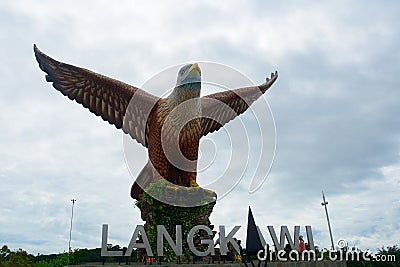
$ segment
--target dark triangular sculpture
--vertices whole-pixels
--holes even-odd
[[[249,205],[248,220],[247,230],[246,245],[246,249],[247,255],[251,256],[256,255],[259,251],[264,249],[255,222],[250,206]]]
[[[252,256],[258,255],[259,251],[262,250],[267,253],[265,262],[264,267],[266,267],[269,260],[270,260],[269,245],[265,244],[266,247],[263,246],[261,239],[260,234],[256,225],[250,206],[249,205],[248,220],[247,232],[246,243],[246,249],[242,249],[239,242],[240,254],[245,267],[248,267],[247,261],[251,263],[252,267],[256,267],[251,257]],[[260,267],[262,262],[260,259],[258,262],[258,267]]]

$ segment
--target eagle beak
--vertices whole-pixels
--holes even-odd
[[[194,63],[186,73],[182,80],[187,79],[185,78],[189,76],[192,77],[199,77],[199,78],[201,77],[199,65],[196,63]]]
[[[193,64],[189,66],[191,67],[185,71],[181,76],[179,75],[178,74],[177,86],[183,85],[186,84],[197,83],[201,82],[201,71],[198,64],[196,63]]]
[[[200,69],[198,65],[198,63],[194,63],[189,70],[190,71],[188,72],[194,76],[200,76],[200,71],[199,71]]]

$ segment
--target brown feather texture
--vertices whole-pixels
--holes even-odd
[[[199,143],[201,137],[218,130],[230,121],[247,110],[251,105],[255,101],[267,91],[278,78],[277,71],[261,85],[225,91],[200,97],[201,83],[201,71],[197,64],[189,64],[182,67],[178,74],[178,82],[172,93],[166,98],[161,99],[138,88],[80,67],[60,62],[48,56],[42,52],[34,45],[34,52],[39,65],[40,69],[46,73],[46,81],[51,82],[54,88],[70,99],[75,101],[117,128],[122,130],[148,149],[149,161],[140,173],[131,189],[131,196],[136,199],[140,199],[143,189],[153,182],[164,179],[173,184],[185,187],[196,187],[197,163]]]

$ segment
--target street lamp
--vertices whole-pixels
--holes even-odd
[[[325,199],[325,196],[323,191],[322,190],[323,202],[322,201],[321,205],[324,206],[326,214],[328,226],[329,231],[330,235],[332,250],[334,250],[335,249],[333,240],[331,228],[328,214],[327,207],[328,203]]]
[[[71,216],[70,229],[69,238],[68,253],[68,257],[67,266],[69,266],[70,259],[71,245],[72,229],[73,217],[74,205],[76,201],[76,199],[72,199],[71,202],[72,200],[72,211]]]

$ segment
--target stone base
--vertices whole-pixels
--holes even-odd
[[[214,228],[209,219],[216,201],[216,194],[212,191],[197,187],[188,187],[176,186],[162,182],[150,184],[145,191],[148,192],[140,196],[140,200],[136,204],[141,212],[141,218],[145,223],[144,227],[146,231],[149,242],[156,257],[156,247],[157,225],[163,225],[171,236],[172,239],[175,240],[176,225],[181,225],[182,229],[182,236],[186,237],[191,229],[197,225],[203,225],[208,226],[211,230]],[[214,230],[212,236],[208,235],[205,231],[200,231],[197,236],[195,234],[195,240],[199,245],[201,239],[213,239],[216,232]],[[173,262],[176,258],[171,252],[171,249],[167,246],[165,246],[163,261]],[[183,254],[182,258],[189,257],[190,253],[188,247],[187,242],[183,242]],[[138,261],[142,261],[144,257],[144,249],[138,250]]]
[[[136,205],[141,210],[141,219],[146,222],[145,227],[147,232],[147,225],[152,219],[150,215],[153,207],[157,206],[161,208],[160,213],[171,209],[175,210],[179,209],[184,210],[188,210],[195,209],[201,206],[207,205],[207,208],[198,212],[196,216],[196,225],[205,225],[211,228],[213,228],[209,219],[216,201],[217,197],[215,192],[199,187],[189,187],[173,186],[160,184],[160,189],[153,190],[154,187],[150,189],[149,194],[144,193]],[[176,218],[176,221],[181,221],[178,219],[185,219],[183,218]],[[153,191],[159,191],[156,195]]]
[[[216,203],[216,202],[206,204],[208,205],[206,209],[198,212],[196,215],[196,225],[206,225],[212,230],[214,226],[211,223],[209,219],[210,216]],[[152,219],[151,213],[153,205],[155,205],[144,201],[140,202],[137,205],[141,212],[141,219],[146,222],[144,226],[146,231],[147,231],[149,223],[151,223],[153,218]],[[162,208],[162,211],[168,213],[168,210],[175,209],[179,207],[165,204],[154,200],[155,204],[156,205]],[[178,224],[173,224],[174,226],[179,224],[180,225],[184,224],[183,218],[178,218],[178,217],[173,220]],[[180,207],[178,208],[183,210],[194,209],[198,207]],[[164,226],[167,227],[167,225]]]

